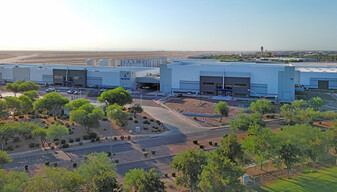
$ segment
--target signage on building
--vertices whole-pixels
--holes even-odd
[[[129,72],[121,72],[121,78],[119,79],[124,80],[130,80],[131,78],[131,73]]]

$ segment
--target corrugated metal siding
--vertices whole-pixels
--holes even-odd
[[[192,81],[180,80],[180,89],[193,90],[199,90],[200,84],[200,82],[198,81]]]
[[[102,77],[89,77],[88,75],[87,80],[87,84],[89,87],[98,86],[102,86]]]

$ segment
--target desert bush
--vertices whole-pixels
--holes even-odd
[[[61,142],[61,144],[65,144],[66,142],[66,140],[62,139]]]
[[[97,133],[89,133],[89,137],[90,139],[94,138],[94,140],[97,136]]]
[[[143,153],[146,158],[148,156],[148,152],[145,152]]]
[[[176,177],[176,174],[177,173],[173,172],[171,173],[172,177]]]
[[[70,138],[69,139],[69,143],[73,143],[74,141],[74,139]]]
[[[78,136],[75,140],[77,142],[79,142],[81,140]]]
[[[46,161],[45,164],[47,166],[49,166],[50,162],[48,161]]]
[[[138,123],[138,120],[134,120],[134,123]]]
[[[62,148],[69,148],[69,144],[66,143],[62,145]]]
[[[35,143],[29,143],[29,148],[34,148],[35,147]]]
[[[198,142],[195,138],[193,141],[194,144],[197,144]]]
[[[117,139],[116,135],[114,138],[115,142]]]
[[[73,163],[73,167],[76,168],[77,167],[77,163]]]

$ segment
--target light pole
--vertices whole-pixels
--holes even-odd
[[[110,128],[111,142],[111,149],[110,147],[111,155],[111,162],[113,160],[112,155],[113,157],[113,153],[112,150],[113,152],[113,147],[112,146],[113,142],[112,127],[112,111],[111,106],[109,106],[110,116],[111,125]],[[118,112],[116,111],[118,110],[114,109],[115,112]]]

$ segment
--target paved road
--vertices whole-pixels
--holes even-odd
[[[165,145],[184,143],[184,142],[193,140],[194,139],[199,139],[214,138],[223,135],[227,134],[231,131],[227,128],[220,128],[222,129],[203,130],[203,131],[184,134],[150,137],[134,140],[121,142],[112,144],[112,152],[116,153],[134,150],[133,146],[136,146],[140,148],[147,148]],[[54,162],[62,161],[62,159],[55,157],[57,156],[50,151],[45,152],[37,152],[32,154],[13,156],[13,162],[5,165],[1,168],[10,169],[21,168],[27,165],[43,164],[45,161]],[[111,151],[111,144],[98,144],[96,145],[92,145],[79,147],[75,148],[71,148],[63,150],[70,158],[75,159],[83,159],[83,156],[87,155],[94,152],[106,152]],[[129,163],[130,164],[121,165],[121,173],[123,173],[123,169],[130,169],[133,167],[143,164],[139,162]],[[144,168],[149,167],[156,167],[157,161],[145,161],[148,162],[144,164]]]

